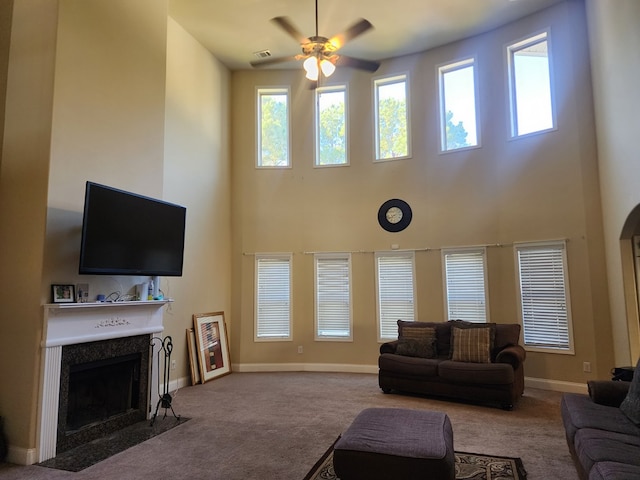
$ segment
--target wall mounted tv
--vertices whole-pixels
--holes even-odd
[[[155,276],[181,276],[183,267],[184,240],[186,216],[186,207],[87,181],[86,186],[79,268],[79,274]]]

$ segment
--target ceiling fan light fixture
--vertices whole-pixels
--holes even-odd
[[[316,57],[312,56],[304,60],[303,66],[306,72],[306,78],[313,81],[317,81],[319,74],[318,62]]]
[[[320,67],[325,77],[329,77],[334,73],[335,69],[336,68],[334,64],[328,60],[324,59],[320,62]]]

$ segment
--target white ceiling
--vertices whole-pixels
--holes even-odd
[[[361,18],[367,18],[375,27],[353,40],[340,50],[342,54],[369,60],[380,60],[425,50],[483,32],[548,7],[564,0],[393,0],[389,1],[369,0],[318,0],[319,35],[327,37],[340,33]],[[251,69],[249,62],[256,59],[254,52],[269,49],[273,57],[284,57],[300,53],[300,45],[269,20],[275,16],[287,16],[303,35],[311,36],[315,34],[315,0],[169,0],[169,14],[231,70]],[[291,68],[291,63],[283,63],[278,67]]]

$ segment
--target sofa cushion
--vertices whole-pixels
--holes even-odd
[[[484,364],[465,362],[460,362],[449,360],[443,360],[438,367],[439,376],[445,381],[468,384],[495,385],[511,385],[514,381],[514,369],[508,364],[501,363],[495,364]]]
[[[635,369],[635,373],[626,397],[620,405],[620,410],[636,425],[640,426],[640,359],[639,359]]]
[[[636,478],[640,478],[640,467],[636,465],[632,465],[625,463],[606,461],[596,463],[592,468],[589,474],[589,480],[627,480]]]
[[[603,461],[611,461],[635,465],[640,467],[640,436],[587,428],[584,428],[577,431],[575,438],[575,450],[581,465],[587,473],[589,472],[595,463]]]
[[[454,326],[452,328],[452,360],[461,362],[484,363],[490,363],[491,341],[491,327],[465,328],[461,328]]]
[[[393,375],[415,377],[437,377],[440,360],[434,359],[427,359],[387,353],[379,355],[379,369],[382,371],[393,372]]]
[[[589,428],[640,436],[640,428],[632,423],[620,410],[619,408],[607,406],[594,403],[588,395],[582,394],[566,393],[562,395],[561,406],[562,417],[566,433],[569,440],[573,441],[575,435],[578,429]]]

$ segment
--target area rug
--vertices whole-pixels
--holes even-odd
[[[456,480],[525,480],[527,475],[520,458],[502,457],[461,452],[455,452],[455,476]],[[303,480],[339,480],[333,469],[333,444],[305,477]]]
[[[55,469],[78,472],[105,459],[167,431],[186,422],[189,418],[182,417],[178,418],[172,417],[157,417],[152,427],[148,419],[129,426],[115,432],[59,454],[55,457],[40,463],[38,465]]]

